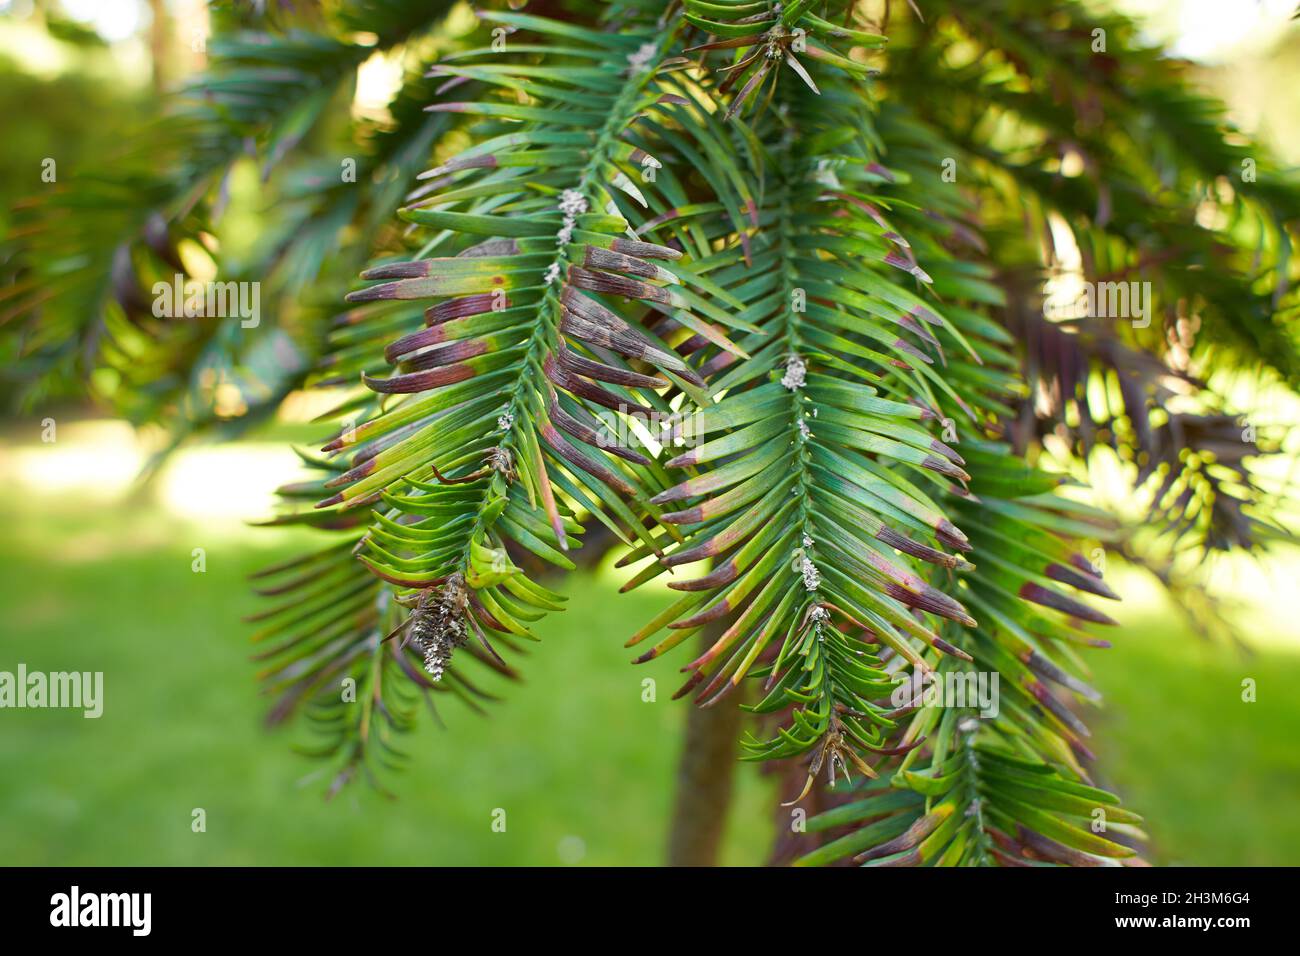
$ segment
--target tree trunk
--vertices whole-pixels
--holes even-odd
[[[149,42],[153,87],[156,93],[164,92],[171,74],[171,66],[169,62],[170,44],[168,16],[164,0],[150,0],[149,5],[152,16],[152,20],[149,30]]]
[[[740,688],[708,708],[689,706],[682,753],[679,759],[676,796],[668,845],[668,866],[715,866],[732,798],[737,757],[737,744],[742,722]],[[705,628],[703,646],[707,648],[717,639],[711,628]]]

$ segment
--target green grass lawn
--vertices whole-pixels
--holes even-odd
[[[4,508],[5,537],[0,545],[0,606],[5,607],[0,669],[104,671],[105,711],[97,721],[67,710],[0,711],[0,862],[12,864],[654,864],[662,860],[683,707],[669,699],[678,677],[673,661],[634,669],[622,640],[658,605],[655,596],[617,598],[613,583],[589,579],[573,588],[570,609],[539,625],[544,640],[530,655],[523,684],[501,685],[505,698],[484,720],[453,701],[439,706],[448,729],[440,730],[429,719],[409,740],[410,770],[386,779],[398,799],[389,800],[361,783],[328,804],[322,798],[328,778],[298,784],[318,766],[290,751],[301,731],[266,733],[259,722],[265,703],[255,692],[246,628],[238,619],[257,606],[244,581],[247,572],[287,555],[295,543],[276,533],[245,531],[226,536],[177,523],[156,509],[90,511],[77,503],[43,500],[20,513]],[[724,858],[731,863],[761,863],[769,846],[767,783],[747,764]],[[193,547],[206,548],[206,573],[191,572]],[[657,702],[642,702],[642,679],[658,680]],[[193,809],[206,811],[206,833],[191,832]],[[506,810],[506,832],[492,832],[492,814]]]
[[[1092,656],[1097,682],[1108,703],[1093,722],[1095,747],[1107,782],[1123,794],[1128,804],[1146,817],[1153,863],[1194,865],[1300,865],[1300,695],[1300,655],[1265,644],[1251,655],[1197,638],[1183,629],[1173,610],[1137,617],[1115,638],[1115,648]],[[1243,678],[1255,680],[1256,702],[1242,700]]]
[[[0,669],[104,671],[106,708],[99,721],[55,710],[0,711],[0,862],[11,864],[653,864],[661,861],[684,705],[668,699],[677,685],[677,657],[633,668],[623,639],[660,604],[659,594],[616,595],[613,582],[594,576],[572,582],[570,609],[544,620],[522,684],[504,688],[506,699],[484,720],[451,702],[442,707],[446,730],[425,724],[409,741],[410,769],[388,778],[397,800],[356,785],[330,804],[323,801],[324,778],[299,785],[315,766],[290,751],[301,731],[264,732],[242,616],[257,607],[244,575],[305,543],[302,536],[246,529],[232,521],[192,525],[154,504],[107,505],[71,491],[43,497],[7,496],[0,510],[5,533],[0,540]],[[1109,703],[1093,720],[1102,776],[1149,820],[1154,863],[1300,864],[1300,746],[1300,657],[1275,646],[1250,658],[1187,635],[1175,614],[1138,609],[1109,651],[1089,656]],[[740,797],[726,837],[726,863],[760,864],[770,846],[771,784],[744,764]],[[658,702],[642,703],[642,679],[658,680]],[[1257,680],[1258,702],[1241,702],[1242,678]],[[191,549],[206,548],[206,573],[191,572]],[[206,811],[207,832],[191,832],[193,809]],[[492,832],[492,814],[506,810],[506,833]]]

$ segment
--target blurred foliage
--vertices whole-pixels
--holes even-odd
[[[340,289],[323,281],[330,274],[338,281],[358,268],[378,227],[426,152],[443,119],[418,114],[423,79],[413,74],[391,107],[397,123],[349,116],[358,67],[378,52],[419,43],[452,3],[409,5],[369,0],[326,9],[232,6],[215,9],[207,70],[159,103],[157,113],[127,123],[93,165],[62,162],[59,179],[18,205],[0,266],[7,282],[0,299],[8,375],[27,381],[26,404],[81,392],[88,383],[93,394],[135,422],[166,420],[177,436],[225,422],[251,423],[270,412],[301,379]],[[223,321],[176,321],[151,314],[154,284],[174,277],[260,284],[261,313],[258,331],[246,335],[239,316]],[[245,157],[254,159],[265,182],[259,205],[276,211],[268,236],[239,261],[222,263],[220,224],[227,209],[231,174]],[[356,34],[363,21],[375,36]]]
[[[81,71],[62,72],[53,77],[33,76],[11,57],[0,55],[0,115],[4,116],[4,147],[0,152],[0,232],[7,233],[13,202],[40,189],[43,159],[56,156],[66,170],[88,166],[114,148],[120,140],[120,129],[153,108],[146,91],[105,84]],[[94,116],[103,121],[86,123],[87,116]]]

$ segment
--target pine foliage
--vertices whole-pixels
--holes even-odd
[[[283,488],[275,524],[314,527],[328,544],[260,575],[256,641],[273,723],[309,714],[338,786],[397,764],[421,699],[489,704],[480,674],[516,675],[535,621],[564,607],[565,573],[594,527],[615,543],[630,589],[663,579],[674,596],[627,641],[643,663],[707,634],[678,693],[707,708],[735,694],[751,714],[743,757],[798,767],[792,803],[836,789],[793,854],[802,865],[1109,865],[1138,859],[1142,821],[1094,781],[1085,706],[1097,700],[1080,651],[1106,646],[1106,548],[1152,568],[1171,589],[1196,588],[1207,555],[1291,538],[1260,459],[1281,449],[1271,433],[1237,440],[1238,413],[1208,364],[1300,384],[1293,260],[1300,182],[1224,123],[1222,111],[1124,19],[1063,2],[1049,16],[1029,0],[934,0],[872,20],[848,0],[586,0],[549,13],[483,9],[472,41],[452,41],[394,100],[392,127],[361,130],[365,190],[310,179],[258,269],[277,275],[276,316],[306,302],[311,318],[290,324],[303,364],[278,370],[264,407],[301,384],[342,395],[321,449],[301,454],[315,477]],[[325,22],[303,23],[287,8],[231,32],[168,124],[182,148],[158,168],[140,157],[35,206],[6,306],[33,335],[23,352],[40,372],[82,361],[120,371],[119,399],[153,418],[205,367],[238,365],[265,338],[150,321],[139,292],[220,209],[220,179],[250,142],[267,169],[312,163],[300,153],[372,46],[415,44],[449,6],[375,0],[341,4]],[[1072,246],[1082,282],[1147,283],[1152,315],[1053,316],[1044,291],[1066,271]],[[1100,453],[1120,459],[1147,503],[1146,535],[1086,500]],[[347,288],[347,307],[326,321],[322,304]],[[191,395],[188,421],[210,413]]]

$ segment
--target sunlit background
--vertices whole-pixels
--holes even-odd
[[[614,598],[613,571],[602,571],[579,585],[570,613],[547,620],[524,686],[507,687],[488,720],[455,710],[411,738],[412,769],[390,780],[396,801],[360,787],[328,805],[311,763],[291,753],[294,732],[265,733],[241,616],[255,608],[244,576],[301,546],[303,537],[249,526],[269,513],[272,489],[298,474],[290,444],[317,437],[307,422],[320,409],[304,398],[289,401],[277,420],[235,443],[190,445],[156,463],[166,441],[160,431],[135,429],[82,404],[30,409],[0,423],[0,670],[104,670],[106,713],[96,722],[65,712],[0,712],[0,863],[182,863],[655,863],[661,859],[682,712],[673,702],[642,703],[639,683],[648,673],[671,687],[675,668],[631,669],[621,645],[629,622],[645,618],[655,594]],[[1271,865],[1300,862],[1300,746],[1300,615],[1294,591],[1300,563],[1293,555],[1265,565],[1229,561],[1216,571],[1215,591],[1240,603],[1235,618],[1245,650],[1195,637],[1152,581],[1135,572],[1114,572],[1125,601],[1114,649],[1090,658],[1108,702],[1096,724],[1101,777],[1149,818],[1154,862]],[[42,156],[68,157],[68,169],[101,153],[160,93],[202,66],[206,16],[202,0],[49,0],[0,0],[0,211],[37,185]],[[1226,100],[1238,124],[1269,143],[1291,165],[1300,162],[1300,39],[1293,24],[1296,0],[1125,0],[1119,7],[1144,17],[1151,39],[1200,64],[1199,81]],[[726,862],[761,863],[770,844],[770,783],[747,768],[727,841]],[[403,67],[377,53],[362,69],[352,108],[357,115],[381,117]],[[1275,423],[1300,421],[1296,396],[1279,392],[1265,402]],[[505,835],[490,831],[490,813],[501,806],[513,816]],[[1242,679],[1257,680],[1258,702],[1241,704]],[[207,833],[191,832],[196,807],[207,812]],[[257,189],[251,168],[232,188]],[[204,549],[206,570],[192,571],[195,548]]]

